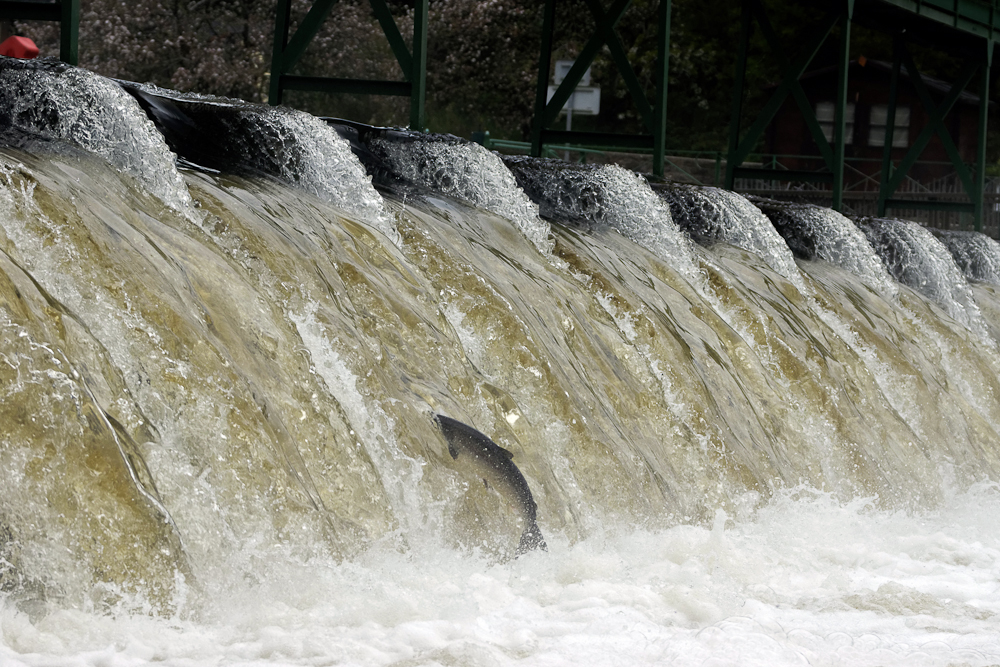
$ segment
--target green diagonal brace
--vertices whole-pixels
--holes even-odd
[[[298,28],[283,50],[281,61],[282,68],[279,74],[284,74],[290,71],[302,56],[309,44],[315,36],[335,4],[337,0],[317,0],[302,20]]]
[[[743,163],[755,147],[758,140],[785,100],[797,86],[800,90],[799,79],[805,71],[840,18],[839,14],[833,13],[821,25],[817,33],[818,39],[812,40],[813,48],[794,66],[786,68],[783,81],[764,107],[751,127],[740,143],[735,155],[731,154],[728,159],[738,165]],[[823,135],[813,114],[811,119],[816,128]],[[777,49],[778,45],[767,41],[771,47]],[[811,118],[806,114],[807,126]],[[754,4],[759,5],[755,0],[751,0]],[[821,147],[825,141],[824,137]]]
[[[412,57],[390,11],[383,0],[369,0],[371,6],[375,16],[379,22],[390,46],[402,70],[404,78],[411,81],[412,71]],[[420,10],[416,7],[415,12]]]
[[[832,172],[834,157],[833,151],[815,117],[815,111],[810,104],[799,82],[799,78],[809,63],[805,63],[802,69],[794,78],[794,83],[790,89],[790,93],[799,108],[808,129],[818,147],[826,165]],[[779,47],[780,41],[760,3],[753,2],[755,13],[765,39],[779,60],[786,73],[791,69],[791,63],[782,56],[782,52]],[[834,12],[828,17],[835,22],[823,32],[822,36],[817,36],[817,47],[821,46],[829,34],[839,17]],[[815,51],[810,58],[810,62],[815,56]]]
[[[971,80],[978,68],[978,64],[967,62],[965,66],[965,74],[960,81],[955,83],[941,105],[935,108],[932,101],[928,108],[928,102],[922,99],[930,118],[930,122],[925,126],[915,142],[910,148],[900,165],[893,174],[887,188],[887,199],[896,191],[911,168],[915,163],[935,133],[944,129],[941,121],[953,107],[964,88]],[[911,69],[912,62],[904,50],[904,56],[911,80],[919,92],[922,81],[919,86],[915,83],[921,79],[915,68]],[[962,168],[966,167],[958,159]],[[945,130],[944,135],[949,135]]]
[[[605,43],[604,37],[596,32],[585,46],[562,82],[546,105],[542,125],[542,129],[555,121],[563,107],[573,93],[583,75]],[[614,28],[630,5],[632,0],[616,0],[613,6],[604,16],[605,21]],[[544,97],[547,93],[547,87],[543,90],[540,85],[539,89]],[[548,74],[547,70],[544,75],[547,82]],[[538,76],[542,77],[544,73],[540,72]]]
[[[929,124],[938,135],[959,175],[968,194],[972,196],[974,191],[970,174],[959,153],[944,123],[944,118],[950,109],[939,112],[911,58],[907,50],[903,52],[904,63],[911,74],[911,79],[919,98],[929,114]],[[956,86],[960,94],[971,81],[979,68],[979,64],[970,60],[965,63]]]
[[[653,118],[653,110],[649,104],[642,86],[635,75],[620,39],[615,31],[613,24],[609,23],[599,0],[586,0],[596,24],[604,34],[604,40],[608,47],[611,54],[645,124],[650,131],[654,131]]]
[[[402,71],[405,81],[356,80],[321,77],[291,76],[290,72],[301,58],[334,7],[336,0],[315,0],[290,40],[289,29],[292,0],[276,0],[276,13],[268,101],[272,105],[280,105],[285,88],[299,90],[334,93],[350,91],[367,94],[408,96],[410,100],[410,124],[413,129],[423,130],[426,83],[427,0],[416,0],[414,12],[414,29],[412,49],[408,48],[384,0],[368,0]]]

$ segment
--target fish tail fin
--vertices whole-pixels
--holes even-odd
[[[525,528],[521,536],[516,555],[519,556],[535,549],[540,549],[547,552],[547,545],[537,523],[533,522]]]

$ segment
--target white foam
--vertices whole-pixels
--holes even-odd
[[[1000,286],[1000,243],[979,232],[947,231],[940,234],[939,238],[951,253],[955,261],[967,279],[988,282]]]
[[[677,192],[670,190],[659,190],[660,194],[669,200],[676,199],[676,205],[685,207],[687,213],[698,218],[694,223],[710,227],[715,239],[741,248],[758,255],[776,272],[795,284],[800,291],[804,291],[804,284],[791,252],[784,240],[777,232],[769,219],[755,206],[742,196],[733,192],[712,187],[677,186]]]
[[[719,509],[711,526],[683,525],[657,532],[613,528],[575,544],[547,534],[550,552],[535,552],[505,565],[490,565],[485,558],[428,545],[420,552],[377,547],[353,561],[292,562],[278,547],[262,547],[260,576],[250,583],[234,573],[232,581],[209,582],[199,609],[168,618],[137,614],[65,610],[34,621],[0,600],[0,662],[12,665],[240,664],[244,665],[387,664],[547,665],[668,664],[765,666],[802,665],[988,665],[1000,661],[1000,588],[997,584],[1000,532],[994,519],[1000,508],[1000,490],[991,483],[952,496],[940,510],[918,513],[879,510],[869,499],[842,504],[823,492],[800,488],[781,493],[757,512],[747,508],[735,519]]]
[[[175,157],[155,127],[131,96],[111,81],[85,70],[43,62],[40,66],[8,66],[0,68],[0,97],[8,107],[6,111],[15,127],[45,138],[68,141],[100,156],[122,171],[137,179],[153,194],[175,210],[189,212],[192,207],[192,199],[174,163]]]
[[[869,221],[864,225],[864,232],[881,256],[890,272],[900,281],[937,303],[953,318],[978,334],[986,341],[989,337],[982,316],[969,285],[947,248],[927,230],[916,223],[899,220],[878,219]]]
[[[810,238],[815,245],[816,257],[820,258],[855,274],[868,283],[882,295],[888,297],[894,297],[898,291],[897,286],[862,231],[850,220],[841,214],[831,209],[815,206],[804,206],[791,209],[787,212],[806,228]]]
[[[281,145],[296,151],[298,159],[280,161],[283,177],[289,182],[377,227],[398,246],[401,241],[381,197],[371,184],[371,180],[345,140],[327,124],[311,115],[283,107],[266,107],[260,115],[260,121],[281,136]]]
[[[388,158],[394,171],[407,180],[466,201],[514,222],[523,234],[544,254],[549,254],[554,244],[549,237],[550,231],[549,225],[538,217],[538,208],[517,185],[513,176],[495,153],[489,151],[479,144],[430,136],[403,142],[376,138],[375,142]]]
[[[400,239],[384,202],[346,140],[325,122],[307,113],[286,107],[275,107],[250,103],[243,100],[196,94],[184,94],[147,84],[138,87],[147,92],[173,101],[218,107],[220,116],[230,118],[223,124],[228,126],[231,134],[225,138],[231,146],[243,152],[249,164],[266,163],[272,175],[337,207],[360,220],[376,227],[398,246]]]

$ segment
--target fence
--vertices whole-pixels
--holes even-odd
[[[931,173],[938,172],[938,176],[919,181],[907,175],[893,196],[900,199],[925,201],[932,205],[936,203],[969,203],[970,199],[961,180],[949,162],[917,162],[915,167]],[[881,168],[880,161],[868,159],[847,159],[845,163],[845,188],[843,194],[843,211],[850,216],[877,216]],[[828,206],[832,203],[832,192],[826,183],[794,183],[778,180],[750,179],[737,179],[733,189],[742,193]],[[914,221],[924,226],[953,230],[970,230],[974,228],[974,214],[954,211],[919,209],[889,209],[886,216]],[[984,185],[984,207],[982,232],[994,238],[1000,237],[1000,179],[989,179]],[[801,156],[771,156],[761,164],[780,172],[784,167],[781,161],[817,159]]]
[[[843,194],[844,214],[860,217],[877,215],[881,161],[863,158],[848,158],[845,162],[845,188]],[[914,166],[919,170],[945,172],[938,176],[922,181],[907,176],[894,195],[899,198],[935,202],[969,203],[969,198],[950,162],[919,162]],[[679,151],[669,151],[665,158],[665,178],[676,182],[721,187],[726,164],[724,153],[712,151]],[[736,192],[829,207],[832,202],[832,193],[828,184],[759,179],[737,179],[733,186]],[[648,155],[601,150],[579,146],[546,146],[545,156],[580,162],[602,163],[617,162],[635,171],[648,173],[652,171],[652,157]],[[972,230],[974,226],[973,214],[950,211],[915,209],[890,209],[887,216],[914,221],[924,226],[953,230]],[[984,190],[984,216],[982,232],[994,238],[1000,238],[1000,178],[987,180]],[[814,156],[772,155],[757,155],[743,165],[775,169],[777,173],[788,168],[786,164],[796,161],[800,164],[822,159]],[[474,138],[488,148],[509,153],[527,153],[530,143],[493,139],[486,133]]]

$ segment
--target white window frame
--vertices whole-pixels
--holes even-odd
[[[835,106],[833,102],[818,102],[816,105],[816,117],[826,139],[829,143],[833,143],[835,115]],[[845,145],[849,145],[853,143],[855,112],[855,103],[847,103],[845,110],[845,126],[844,137]]]
[[[888,105],[884,104],[872,105],[871,110],[868,137],[868,145],[872,147],[884,147],[885,141],[885,132],[888,115]],[[897,105],[895,115],[893,138],[893,148],[905,148],[909,146],[909,133],[911,118],[911,108],[907,105]]]

